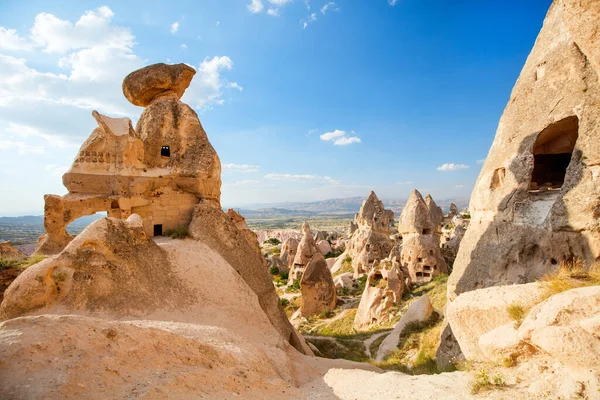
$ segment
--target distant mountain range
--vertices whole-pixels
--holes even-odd
[[[241,208],[233,207],[247,218],[263,218],[277,216],[313,216],[318,215],[337,216],[343,216],[352,215],[358,212],[365,198],[357,196],[358,197],[339,198],[313,202],[299,202],[269,203],[245,205]],[[455,203],[460,211],[468,206],[469,198],[453,198],[441,200],[436,202],[446,213],[451,203]],[[393,210],[396,216],[399,216],[406,203],[407,199],[382,199],[385,208]]]

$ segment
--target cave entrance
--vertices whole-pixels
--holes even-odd
[[[154,225],[154,235],[152,236],[162,236],[163,234],[163,225],[161,224],[158,224]]]
[[[575,116],[570,116],[548,126],[538,134],[533,150],[534,160],[534,166],[531,181],[529,187],[530,193],[539,193],[551,190],[557,190],[561,189],[565,179],[567,169],[571,161],[572,155],[578,136],[578,118]]]

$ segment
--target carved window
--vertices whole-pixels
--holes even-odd
[[[170,157],[170,147],[168,146],[162,146],[161,149],[161,157]]]

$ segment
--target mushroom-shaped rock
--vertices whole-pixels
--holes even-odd
[[[441,228],[441,224],[444,218],[443,211],[440,207],[436,204],[431,195],[428,194],[425,199],[425,202],[429,209],[431,220],[435,226],[435,229],[438,233]]]
[[[163,63],[158,63],[142,68],[131,73],[124,79],[122,86],[123,93],[129,102],[135,105],[145,107],[149,105],[157,96],[170,91],[176,94],[177,99],[181,98],[190,84],[192,79],[196,72],[193,68],[185,64],[168,65]]]
[[[325,311],[330,311],[334,309],[336,304],[336,292],[331,273],[323,257],[320,253],[316,253],[310,260],[305,269],[300,282],[302,296],[301,313],[304,317],[315,315]]]
[[[310,227],[308,223],[304,222],[302,227],[303,235],[301,240],[297,248],[297,251],[293,262],[293,266],[289,274],[288,283],[292,283],[299,278],[306,266],[315,254],[319,253],[319,252],[314,239],[310,231]]]

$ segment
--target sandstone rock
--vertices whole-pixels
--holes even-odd
[[[515,85],[498,126],[496,136],[473,190],[469,207],[472,220],[463,240],[449,282],[448,291],[451,299],[463,292],[492,285],[530,282],[553,270],[564,260],[579,259],[589,264],[600,257],[600,221],[597,217],[600,195],[600,147],[599,134],[600,114],[596,112],[600,106],[600,56],[599,51],[600,33],[596,28],[600,6],[598,1],[556,0],[550,8],[534,46]]]
[[[403,240],[400,261],[401,264],[408,269],[411,281],[416,282],[428,282],[436,276],[447,271],[447,265],[441,254],[436,233],[437,225],[432,221],[430,209],[417,190],[413,190],[400,216],[399,225],[399,231],[402,235]]]
[[[129,118],[110,118],[94,111],[92,114],[98,125],[80,149],[70,169],[63,177],[63,182],[69,193],[64,196],[46,195],[44,223],[46,234],[40,238],[36,254],[58,254],[72,239],[65,229],[68,224],[77,218],[99,212],[107,212],[109,217],[126,218],[134,212],[143,218],[146,236],[162,235],[164,231],[182,226],[186,227],[190,223],[193,207],[201,201],[220,208],[221,168],[219,158],[209,141],[195,112],[187,105],[178,100],[194,75],[194,70],[184,65],[172,66],[157,64],[132,73],[124,80],[124,91],[130,100],[146,106],[134,131]]]
[[[478,344],[480,337],[498,327],[515,322],[508,312],[509,306],[520,306],[525,310],[542,300],[545,292],[541,284],[536,283],[493,287],[466,292],[462,294],[446,306],[445,316],[449,323],[453,333],[466,359],[471,360],[486,360],[485,354],[480,349]]]
[[[315,254],[319,253],[313,237],[310,231],[310,227],[307,222],[304,222],[302,227],[303,235],[301,240],[297,248],[296,254],[294,258],[292,267],[289,274],[288,283],[291,284],[301,277],[304,272],[305,267]]]
[[[429,193],[425,198],[425,202],[429,210],[431,220],[435,228],[436,233],[441,233],[441,225],[444,219],[444,215],[442,209],[439,207],[437,205]]]
[[[303,339],[291,326],[279,303],[279,298],[275,292],[272,281],[263,263],[263,258],[250,245],[245,237],[236,227],[228,216],[221,210],[216,208],[209,204],[199,204],[194,209],[192,220],[189,227],[189,232],[192,238],[208,245],[223,257],[240,275],[257,296],[261,307],[275,328],[283,338],[289,339],[290,343],[298,350],[307,354],[311,354]]]
[[[280,255],[281,259],[285,266],[284,270],[289,271],[293,267],[293,263],[296,255],[299,243],[298,239],[292,238],[287,238],[283,243]]]
[[[326,261],[328,268],[331,270],[334,265],[335,265],[337,258],[327,258]]]
[[[352,273],[347,272],[339,275],[333,278],[333,282],[336,288],[337,289],[348,288],[352,288],[354,284],[354,281],[352,277]]]
[[[451,203],[449,209],[449,211],[447,215],[449,219],[452,219],[454,216],[459,215],[459,211],[457,206],[453,203]]]
[[[399,322],[394,327],[394,328],[381,344],[377,353],[376,360],[380,362],[384,360],[387,356],[397,349],[400,335],[406,326],[411,322],[424,321],[428,320],[431,316],[433,312],[433,307],[428,296],[425,294],[410,304],[405,314],[403,314]]]
[[[457,365],[464,360],[464,356],[448,322],[446,318],[442,325],[440,333],[440,342],[436,351],[435,358],[436,364],[439,370],[443,371],[447,370],[451,370]]]
[[[252,247],[257,254],[261,255],[260,246],[257,239],[257,235],[247,226],[245,218],[240,214],[233,209],[229,209],[227,213],[231,220],[235,226],[245,238],[250,246]]]
[[[306,317],[318,314],[324,311],[330,311],[334,309],[336,304],[336,295],[335,286],[330,272],[323,257],[320,253],[315,253],[306,266],[300,282],[301,292],[301,311],[302,315]]]
[[[317,248],[322,255],[324,256],[330,252],[331,252],[331,246],[328,241],[324,240],[321,240],[316,243]]]
[[[399,304],[402,297],[404,286],[402,273],[392,266],[391,262],[386,264],[382,263],[378,266],[374,266],[368,275],[364,290],[361,298],[353,325],[355,330],[359,331],[366,330],[374,326],[382,324],[389,321],[393,316],[393,306]]]
[[[488,360],[496,362],[501,362],[506,358],[515,355],[520,355],[528,350],[518,350],[521,341],[519,340],[517,331],[515,328],[515,321],[495,328],[479,337],[478,343],[478,347]]]
[[[371,191],[369,196],[363,203],[360,210],[356,215],[354,221],[356,227],[349,242],[346,246],[345,255],[351,257],[354,270],[354,278],[357,278],[361,274],[369,271],[374,261],[383,259],[388,256],[393,245],[390,239],[390,229],[393,223],[393,212],[384,208],[383,204],[377,197],[375,193]]]
[[[11,260],[23,259],[27,256],[16,248],[11,245],[9,241],[0,242],[0,259]]]
[[[122,87],[124,96],[133,104],[138,106],[147,107],[153,100],[159,96],[172,92],[177,96],[177,99],[181,98],[191,82],[196,72],[194,69],[185,64],[181,64],[169,65],[161,63],[148,66],[131,73],[124,79]]]
[[[589,331],[580,325],[590,324],[589,319],[597,320],[600,315],[600,285],[569,290],[555,295],[534,307],[526,316],[518,331],[518,338],[542,350],[563,363],[573,367],[596,368],[600,365],[600,340],[598,336],[598,331]]]

